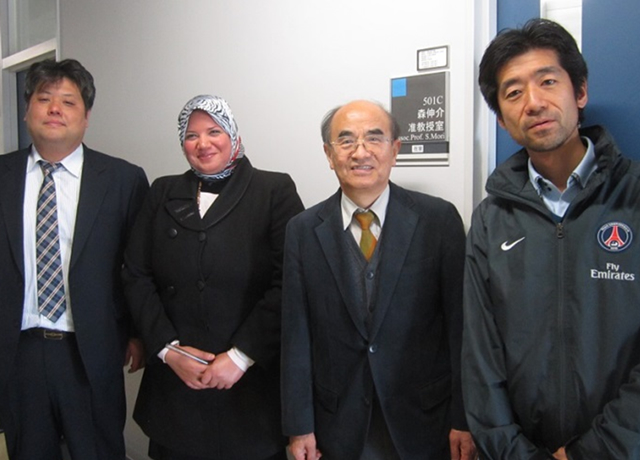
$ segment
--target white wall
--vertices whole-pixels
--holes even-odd
[[[324,158],[319,132],[320,118],[332,107],[356,98],[375,99],[388,105],[390,78],[416,74],[416,50],[437,45],[450,45],[451,99],[451,167],[397,168],[392,177],[399,184],[443,196],[455,203],[466,218],[470,212],[470,170],[465,173],[465,164],[471,160],[473,144],[473,4],[467,0],[429,1],[391,0],[252,0],[236,1],[204,0],[61,0],[61,57],[75,57],[85,64],[97,80],[97,97],[86,141],[93,147],[130,160],[143,166],[151,178],[186,170],[176,135],[176,116],[185,102],[198,93],[212,93],[226,97],[234,111],[250,158],[256,167],[291,173],[307,206],[326,198],[338,185]]]
[[[388,106],[390,78],[416,74],[416,50],[428,47],[450,45],[450,167],[397,167],[391,179],[401,185],[441,196],[455,203],[467,224],[473,207],[474,175],[473,151],[478,141],[474,128],[475,10],[491,0],[307,0],[108,0],[60,0],[60,56],[77,58],[95,75],[97,96],[86,141],[93,148],[125,158],[144,167],[150,178],[182,172],[188,167],[178,146],[176,116],[188,98],[204,92],[224,96],[234,110],[249,158],[257,168],[284,171],[291,174],[307,207],[329,196],[339,186],[324,157],[319,130],[320,119],[331,107],[358,98],[378,100]],[[127,433],[132,458],[142,458],[146,448],[131,425]],[[135,381],[129,381],[129,392],[135,394]]]

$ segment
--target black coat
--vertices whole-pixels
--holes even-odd
[[[255,170],[244,157],[217,199],[201,220],[196,201],[198,178],[190,171],[178,176],[163,177],[155,181],[134,229],[126,255],[125,286],[134,321],[143,338],[148,354],[148,361],[133,416],[148,436],[166,447],[185,454],[228,460],[263,459],[283,448],[279,411],[279,355],[282,261],[285,227],[290,218],[304,209],[289,175]],[[224,352],[235,346],[256,362],[230,390],[191,390],[156,356],[166,343],[179,338],[180,343],[217,354]]]
[[[460,357],[462,322],[462,281],[465,236],[461,220],[454,206],[440,199],[403,189],[391,183],[388,208],[379,243],[378,283],[374,315],[368,328],[363,321],[358,294],[360,282],[348,268],[349,240],[345,238],[340,204],[341,192],[294,218],[287,229],[283,298],[282,379],[283,418],[285,435],[299,435],[314,432],[318,447],[328,460],[358,460],[363,447],[375,391],[396,448],[402,459],[423,460],[448,458],[448,435],[451,428],[466,429],[460,386]]]

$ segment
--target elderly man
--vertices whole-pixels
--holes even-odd
[[[440,199],[401,188],[388,180],[400,146],[398,124],[382,106],[366,101],[355,101],[330,111],[321,125],[325,154],[340,183],[339,192],[291,220],[286,233],[284,272],[282,350],[282,388],[284,433],[290,437],[290,450],[295,459],[364,460],[475,458],[474,445],[466,428],[460,390],[461,302],[464,237],[462,222],[454,206]]]

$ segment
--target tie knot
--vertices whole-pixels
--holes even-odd
[[[58,169],[62,166],[60,163],[51,163],[46,161],[40,160],[39,159],[39,164],[45,176],[49,175]]]
[[[372,211],[368,210],[370,211],[360,212],[355,214],[355,217],[358,222],[363,230],[368,230],[375,217],[375,215]]]

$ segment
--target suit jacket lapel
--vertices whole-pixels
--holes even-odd
[[[78,259],[87,241],[106,195],[111,176],[107,172],[108,167],[102,160],[97,153],[84,146],[84,156],[79,198],[73,240],[72,252],[70,264],[70,271]]]
[[[195,197],[197,193],[198,180],[192,171],[188,171],[180,177],[168,192],[165,208],[174,220],[180,225],[190,230],[201,231],[203,227]]]
[[[166,210],[178,224],[190,230],[201,231],[217,224],[236,207],[247,190],[253,174],[253,167],[246,156],[240,163],[226,187],[201,219],[196,200],[197,189],[199,180],[191,170],[182,175],[168,193],[168,200],[165,206]]]
[[[238,204],[244,195],[248,187],[253,175],[253,168],[247,157],[244,157],[238,165],[225,189],[214,202],[203,218],[204,227],[208,228],[216,224],[230,213]]]
[[[15,263],[24,278],[23,235],[23,213],[26,170],[29,149],[26,149],[11,157],[10,161],[4,162],[4,167],[0,174],[0,211],[2,215],[0,218],[0,222],[4,222],[10,242],[11,252]]]
[[[408,195],[401,189],[391,183],[390,197],[381,238],[381,249],[378,279],[378,288],[376,300],[376,306],[372,322],[370,333],[371,340],[374,340],[389,307],[406,258],[412,242],[418,221],[418,214],[411,209],[413,203]]]
[[[344,258],[349,256],[350,249],[347,244],[348,240],[343,235],[344,231],[340,203],[341,192],[337,191],[325,204],[319,211],[318,216],[323,222],[316,227],[315,231],[327,261],[348,311],[356,327],[364,338],[368,336],[361,312],[362,306],[358,294],[359,290],[354,287],[359,286],[360,281],[355,279],[355,275]]]

